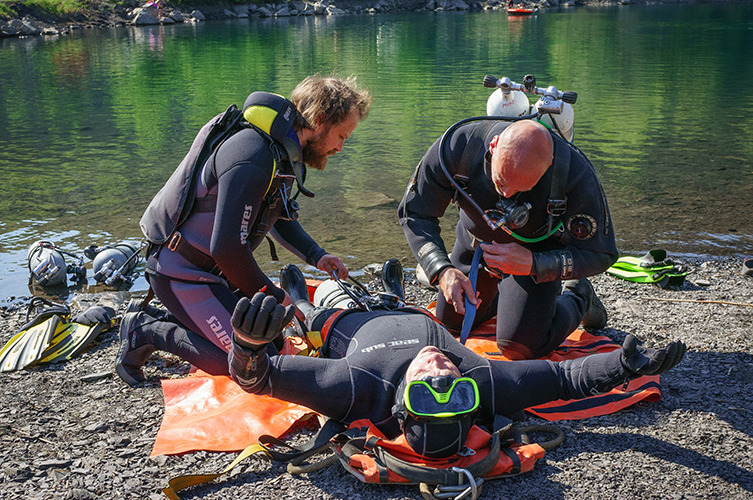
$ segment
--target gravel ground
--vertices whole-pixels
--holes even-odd
[[[662,398],[660,402],[639,404],[616,414],[579,421],[556,423],[565,433],[565,442],[545,456],[528,475],[485,483],[482,498],[683,498],[753,498],[753,396],[753,342],[750,329],[753,317],[753,278],[742,276],[739,258],[688,262],[694,270],[680,290],[663,290],[655,286],[634,284],[603,275],[591,279],[610,314],[609,327],[602,332],[620,343],[627,333],[634,333],[650,346],[681,338],[690,348],[683,362],[662,378]],[[0,498],[106,498],[159,499],[168,479],[181,474],[218,472],[232,461],[236,454],[198,452],[180,456],[148,458],[164,412],[158,376],[185,376],[189,367],[178,359],[156,354],[149,361],[147,373],[154,379],[133,390],[110,372],[117,348],[117,331],[104,333],[87,352],[69,362],[0,375]],[[391,499],[420,497],[417,486],[364,486],[339,466],[302,476],[290,476],[281,465],[251,456],[229,476],[205,486],[187,489],[181,498],[231,499],[238,498],[304,498]],[[72,306],[79,310],[94,303],[124,308],[129,294],[123,292],[73,297]],[[0,316],[0,341],[6,342],[23,322],[23,311],[5,309]],[[416,285],[409,274],[408,299],[425,306],[433,293]],[[542,423],[533,416],[526,423]]]

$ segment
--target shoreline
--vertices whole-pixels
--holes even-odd
[[[90,1],[90,8],[66,15],[56,15],[37,8],[26,7],[22,2],[12,3],[10,9],[18,11],[10,16],[0,15],[0,38],[66,35],[78,30],[123,26],[136,26],[202,22],[206,20],[222,20],[261,17],[271,18],[305,16],[323,16],[357,14],[373,15],[392,12],[491,11],[504,11],[506,2],[502,0],[410,0],[399,2],[395,0],[319,0],[315,2],[308,0],[294,0],[284,3],[250,3],[242,5],[202,4],[176,6],[166,2],[160,15],[155,8],[143,8],[144,2],[133,0],[127,5],[114,5],[101,0]],[[522,0],[526,5],[544,11],[552,8],[626,5],[694,4],[707,3],[742,3],[738,0]]]

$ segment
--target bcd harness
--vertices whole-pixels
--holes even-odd
[[[219,275],[219,271],[213,259],[182,238],[179,228],[191,213],[207,213],[216,211],[217,196],[196,197],[197,186],[201,181],[209,190],[217,181],[214,165],[214,160],[221,144],[234,134],[244,128],[252,128],[267,141],[274,159],[273,173],[253,225],[255,230],[251,235],[266,236],[268,230],[270,213],[282,201],[286,204],[287,218],[297,218],[297,196],[288,196],[294,179],[299,192],[310,197],[315,196],[304,187],[305,177],[305,167],[301,162],[301,150],[299,145],[288,136],[298,113],[294,105],[284,97],[265,92],[254,92],[245,100],[243,113],[234,104],[203,126],[182,162],[148,206],[140,222],[141,229],[150,244],[146,254],[151,255],[155,247],[164,246],[180,255],[200,269]],[[277,259],[275,246],[267,236],[273,260]],[[151,258],[147,265],[147,271],[155,266]]]
[[[347,426],[328,418],[311,439],[302,445],[292,445],[272,436],[265,435],[242,451],[231,464],[219,473],[177,476],[171,479],[162,491],[171,500],[180,499],[178,492],[195,485],[205,484],[229,472],[250,455],[260,455],[277,462],[287,462],[287,473],[296,474],[315,472],[339,462],[345,469],[364,484],[418,484],[423,498],[449,500],[467,498],[474,500],[480,498],[482,481],[510,477],[532,471],[537,460],[564,441],[564,433],[553,425],[538,425],[515,428],[509,420],[502,418],[508,424],[491,433],[477,426],[472,426],[464,449],[456,455],[445,459],[431,460],[417,455],[406,442],[404,436],[389,441],[369,420],[358,420]],[[554,438],[541,442],[532,442],[529,433],[552,433]],[[318,462],[304,464],[311,456],[329,452],[333,453]]]

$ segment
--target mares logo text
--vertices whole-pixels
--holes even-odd
[[[240,238],[241,244],[245,244],[247,240],[249,230],[249,226],[253,210],[253,206],[246,205],[243,216],[240,231]]]
[[[206,321],[212,330],[214,334],[220,342],[226,349],[226,350],[230,350],[231,346],[231,340],[229,336],[215,315],[207,319]]]

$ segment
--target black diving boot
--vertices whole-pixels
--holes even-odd
[[[131,387],[146,381],[141,369],[151,354],[156,350],[149,335],[142,331],[141,327],[146,319],[153,319],[142,312],[132,312],[125,315],[121,321],[119,331],[120,344],[116,359],[115,370],[119,377]]]
[[[308,289],[305,278],[299,268],[292,264],[287,264],[280,270],[280,286],[293,300],[297,308],[306,315],[315,308],[309,299]]]
[[[154,318],[159,319],[164,319],[169,313],[165,310],[157,307],[150,304],[146,304],[146,305],[142,307],[143,299],[139,298],[131,298],[127,305],[126,309],[124,314],[133,313],[141,311]]]
[[[404,300],[404,275],[402,266],[399,260],[395,259],[390,259],[385,262],[382,268],[381,280],[385,291],[396,296],[401,300]]]
[[[586,300],[588,305],[581,320],[581,325],[586,329],[591,329],[596,330],[604,328],[607,322],[607,312],[603,304],[595,293],[593,287],[588,279],[583,278],[579,280],[568,280],[563,283],[564,291],[570,292]]]

